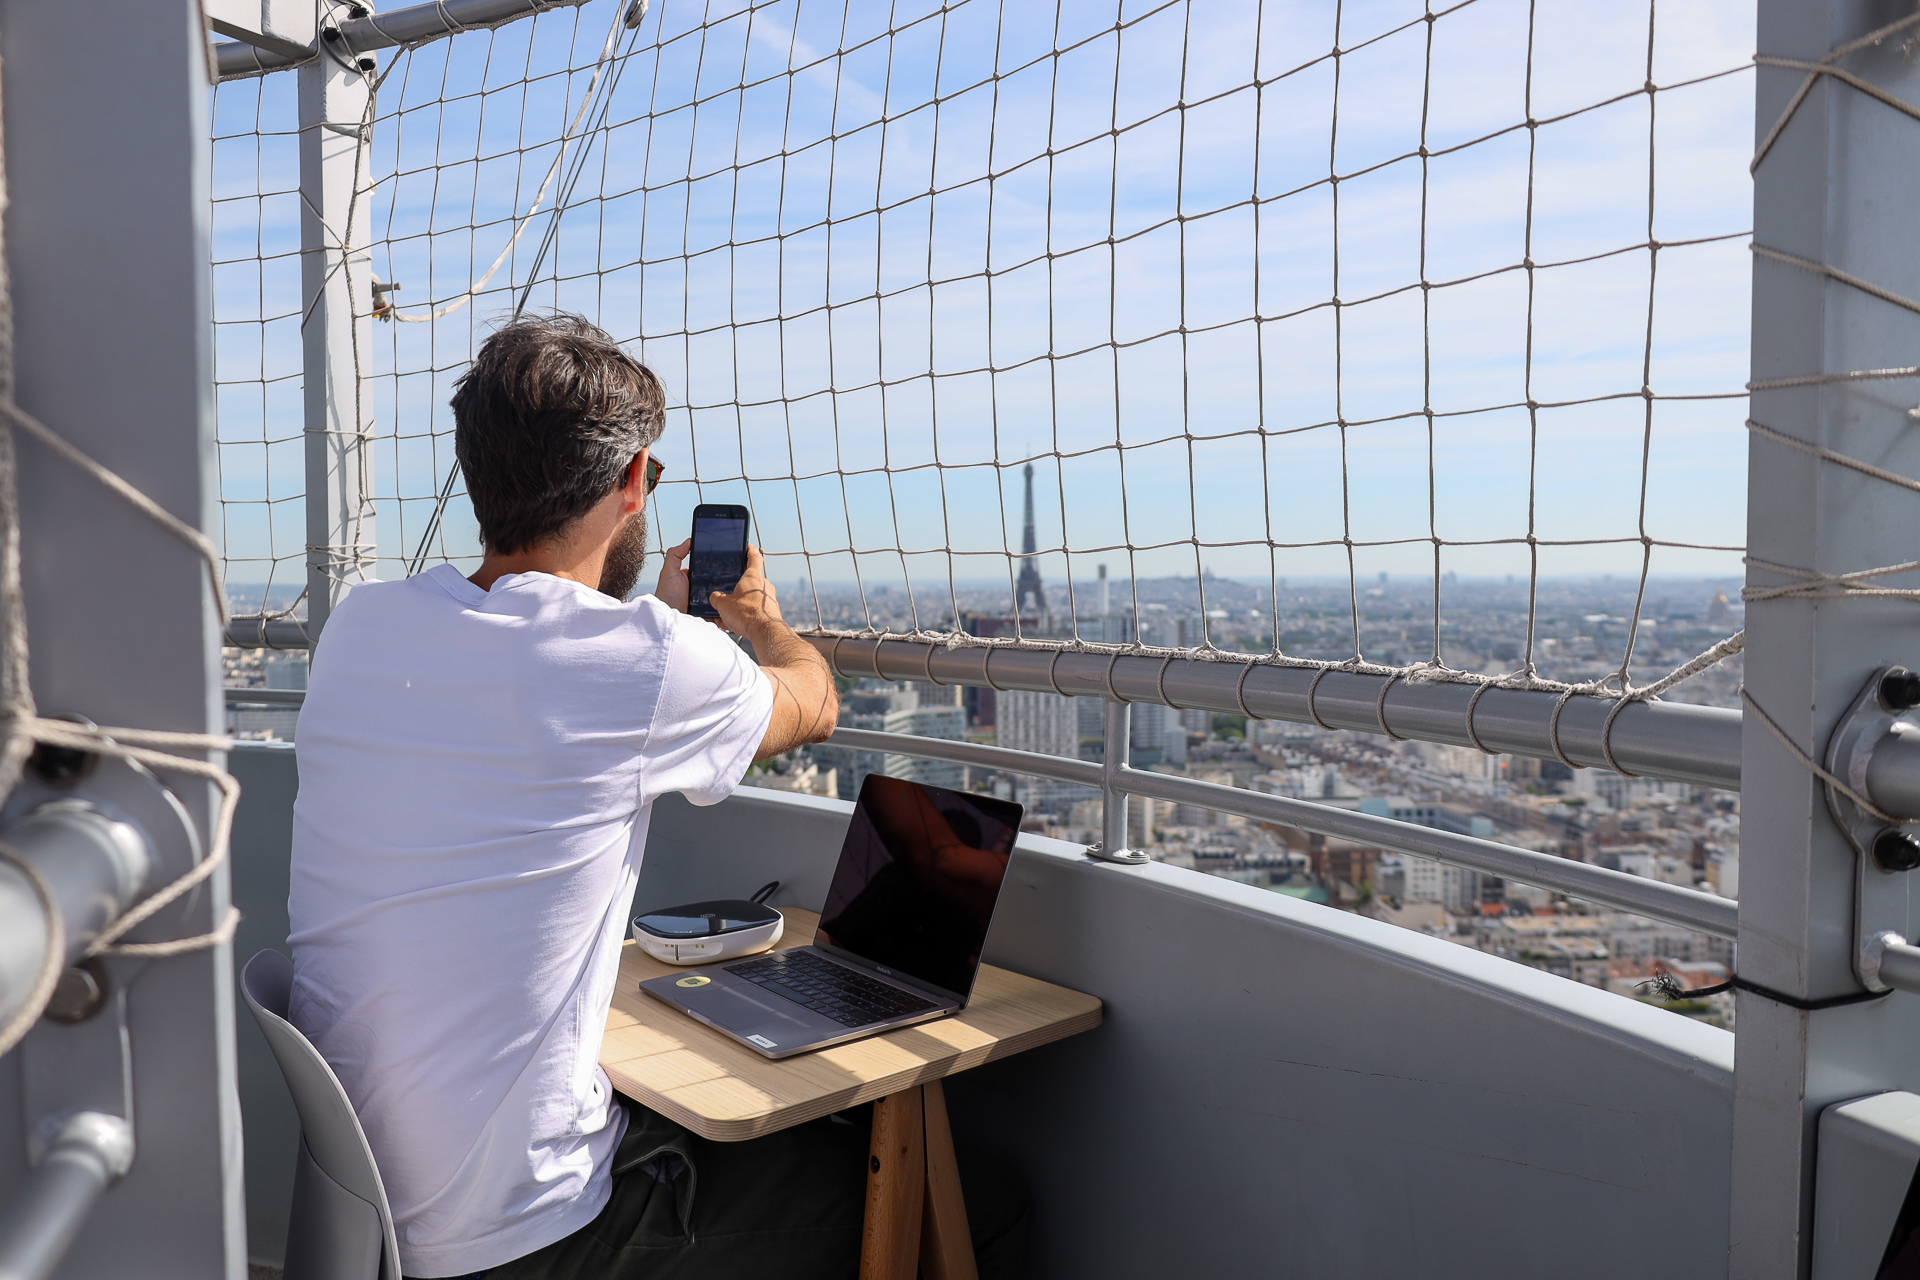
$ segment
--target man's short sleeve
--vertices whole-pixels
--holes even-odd
[[[646,750],[645,787],[649,798],[672,791],[681,792],[696,805],[711,805],[730,795],[751,764],[770,723],[773,701],[771,681],[725,632],[703,620],[673,612],[662,686]]]

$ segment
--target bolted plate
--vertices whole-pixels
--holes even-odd
[[[1920,822],[1888,823],[1870,813],[1830,783],[1824,785],[1829,811],[1853,847],[1856,863],[1853,964],[1857,976],[1868,989],[1881,992],[1889,988],[1879,977],[1877,958],[1866,951],[1866,942],[1885,931],[1909,937],[1913,929],[1910,919],[1911,871],[1900,869],[1899,858],[1877,859],[1874,845],[1886,839],[1889,853],[1901,853],[1894,845],[1905,837],[1920,836]],[[1892,666],[1876,670],[1867,680],[1832,734],[1824,762],[1827,770],[1861,796],[1868,795],[1867,771],[1876,747],[1892,735],[1920,732],[1920,709],[1891,709],[1881,700],[1882,680],[1907,676],[1904,668]]]

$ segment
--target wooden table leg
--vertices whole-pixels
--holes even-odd
[[[918,1257],[927,1173],[922,1087],[913,1087],[879,1100],[874,1109],[860,1274],[860,1280],[914,1280]]]
[[[937,1080],[922,1086],[926,1153],[925,1207],[920,1240],[921,1280],[977,1280],[976,1263],[941,1082]]]

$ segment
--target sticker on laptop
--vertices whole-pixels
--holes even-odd
[[[685,988],[692,988],[706,985],[711,982],[711,978],[703,975],[693,975],[677,980],[676,985]]]
[[[754,1034],[745,1037],[750,1041],[764,1048],[770,1049],[776,1047],[775,1042],[761,1035]]]

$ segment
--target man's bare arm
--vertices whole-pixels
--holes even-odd
[[[726,629],[748,640],[774,690],[774,712],[755,759],[776,756],[803,744],[824,741],[837,725],[838,697],[831,672],[823,657],[782,620],[773,586],[764,576],[764,559],[758,548],[749,546],[746,570],[731,593],[714,592],[709,599]]]

